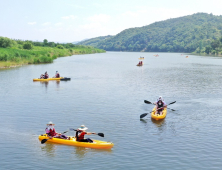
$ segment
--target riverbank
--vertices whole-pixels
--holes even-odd
[[[34,46],[33,49],[29,50],[24,49],[8,48],[0,48],[0,69],[10,68],[29,64],[51,63],[53,62],[53,60],[59,57],[71,56],[74,55],[84,54],[103,53],[107,51],[99,49],[93,47],[85,46],[79,46],[71,48],[65,48],[61,49],[54,47],[44,47]]]

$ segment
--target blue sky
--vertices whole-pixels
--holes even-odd
[[[157,21],[162,21],[170,18],[174,18],[193,14],[199,12],[211,13],[215,15],[222,15],[222,0],[143,0],[6,0],[0,0],[0,36],[16,39],[26,40],[41,41],[44,39],[55,42],[72,42],[95,37],[107,35],[115,35],[127,28],[138,27],[148,25]]]

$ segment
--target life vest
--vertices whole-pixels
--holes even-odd
[[[76,134],[76,141],[80,141],[84,139],[84,134],[85,136],[86,132],[77,131]],[[79,133],[80,133],[80,134],[79,135]]]
[[[160,99],[157,103],[158,108],[162,108],[163,109],[164,104]]]
[[[59,78],[60,76],[58,72],[56,75],[56,78]]]
[[[48,74],[45,74],[44,77],[44,79],[47,79],[49,77]]]
[[[55,128],[51,129],[50,127],[50,130],[47,126],[46,131],[46,132],[49,136],[53,137],[56,136]]]

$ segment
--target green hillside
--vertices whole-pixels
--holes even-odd
[[[98,44],[98,43],[102,41],[110,38],[114,36],[109,35],[107,36],[102,36],[94,38],[88,39],[84,41],[82,41],[76,44],[78,44],[83,45],[96,47]]]
[[[177,18],[169,19],[164,21],[156,22],[152,24],[143,27],[133,28],[127,29],[114,36],[104,39],[100,39],[96,38],[90,39],[84,42],[80,42],[79,44],[85,43],[92,46],[109,51],[135,51],[158,52],[205,52],[207,46],[212,51],[212,43],[220,38],[222,34],[222,16],[216,16],[211,14],[201,13],[197,13],[192,15]],[[93,39],[101,40],[94,43]]]

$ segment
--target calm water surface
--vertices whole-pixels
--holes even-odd
[[[56,59],[52,64],[31,65],[5,70],[0,70],[0,109],[1,124],[0,133],[1,137],[0,144],[0,169],[96,169],[136,169],[140,170],[155,169],[168,169],[172,170],[191,169],[222,169],[222,138],[221,134],[222,128],[222,104],[222,73],[222,58],[218,57],[187,56],[176,53],[159,53],[159,57],[155,57],[153,53],[109,52],[102,54],[78,55]],[[90,138],[111,141],[116,145],[110,150],[101,150],[46,143],[42,145],[38,139],[38,135],[43,133],[48,121],[54,121],[57,132],[62,132],[70,128],[77,128],[82,124],[86,125],[90,131],[105,133],[105,139],[91,134]],[[138,119],[141,114],[152,111],[153,105],[144,104],[143,100],[155,101],[159,95],[162,95],[167,103],[178,101],[174,104],[169,106],[173,111],[168,110],[168,115],[164,121],[155,121],[151,119],[149,114],[142,120]],[[62,76],[70,77],[72,81],[62,82],[51,81],[46,83],[31,81],[47,71],[51,78],[57,69]],[[140,56],[145,58],[143,67],[136,67]],[[72,131],[67,135],[75,135]]]

